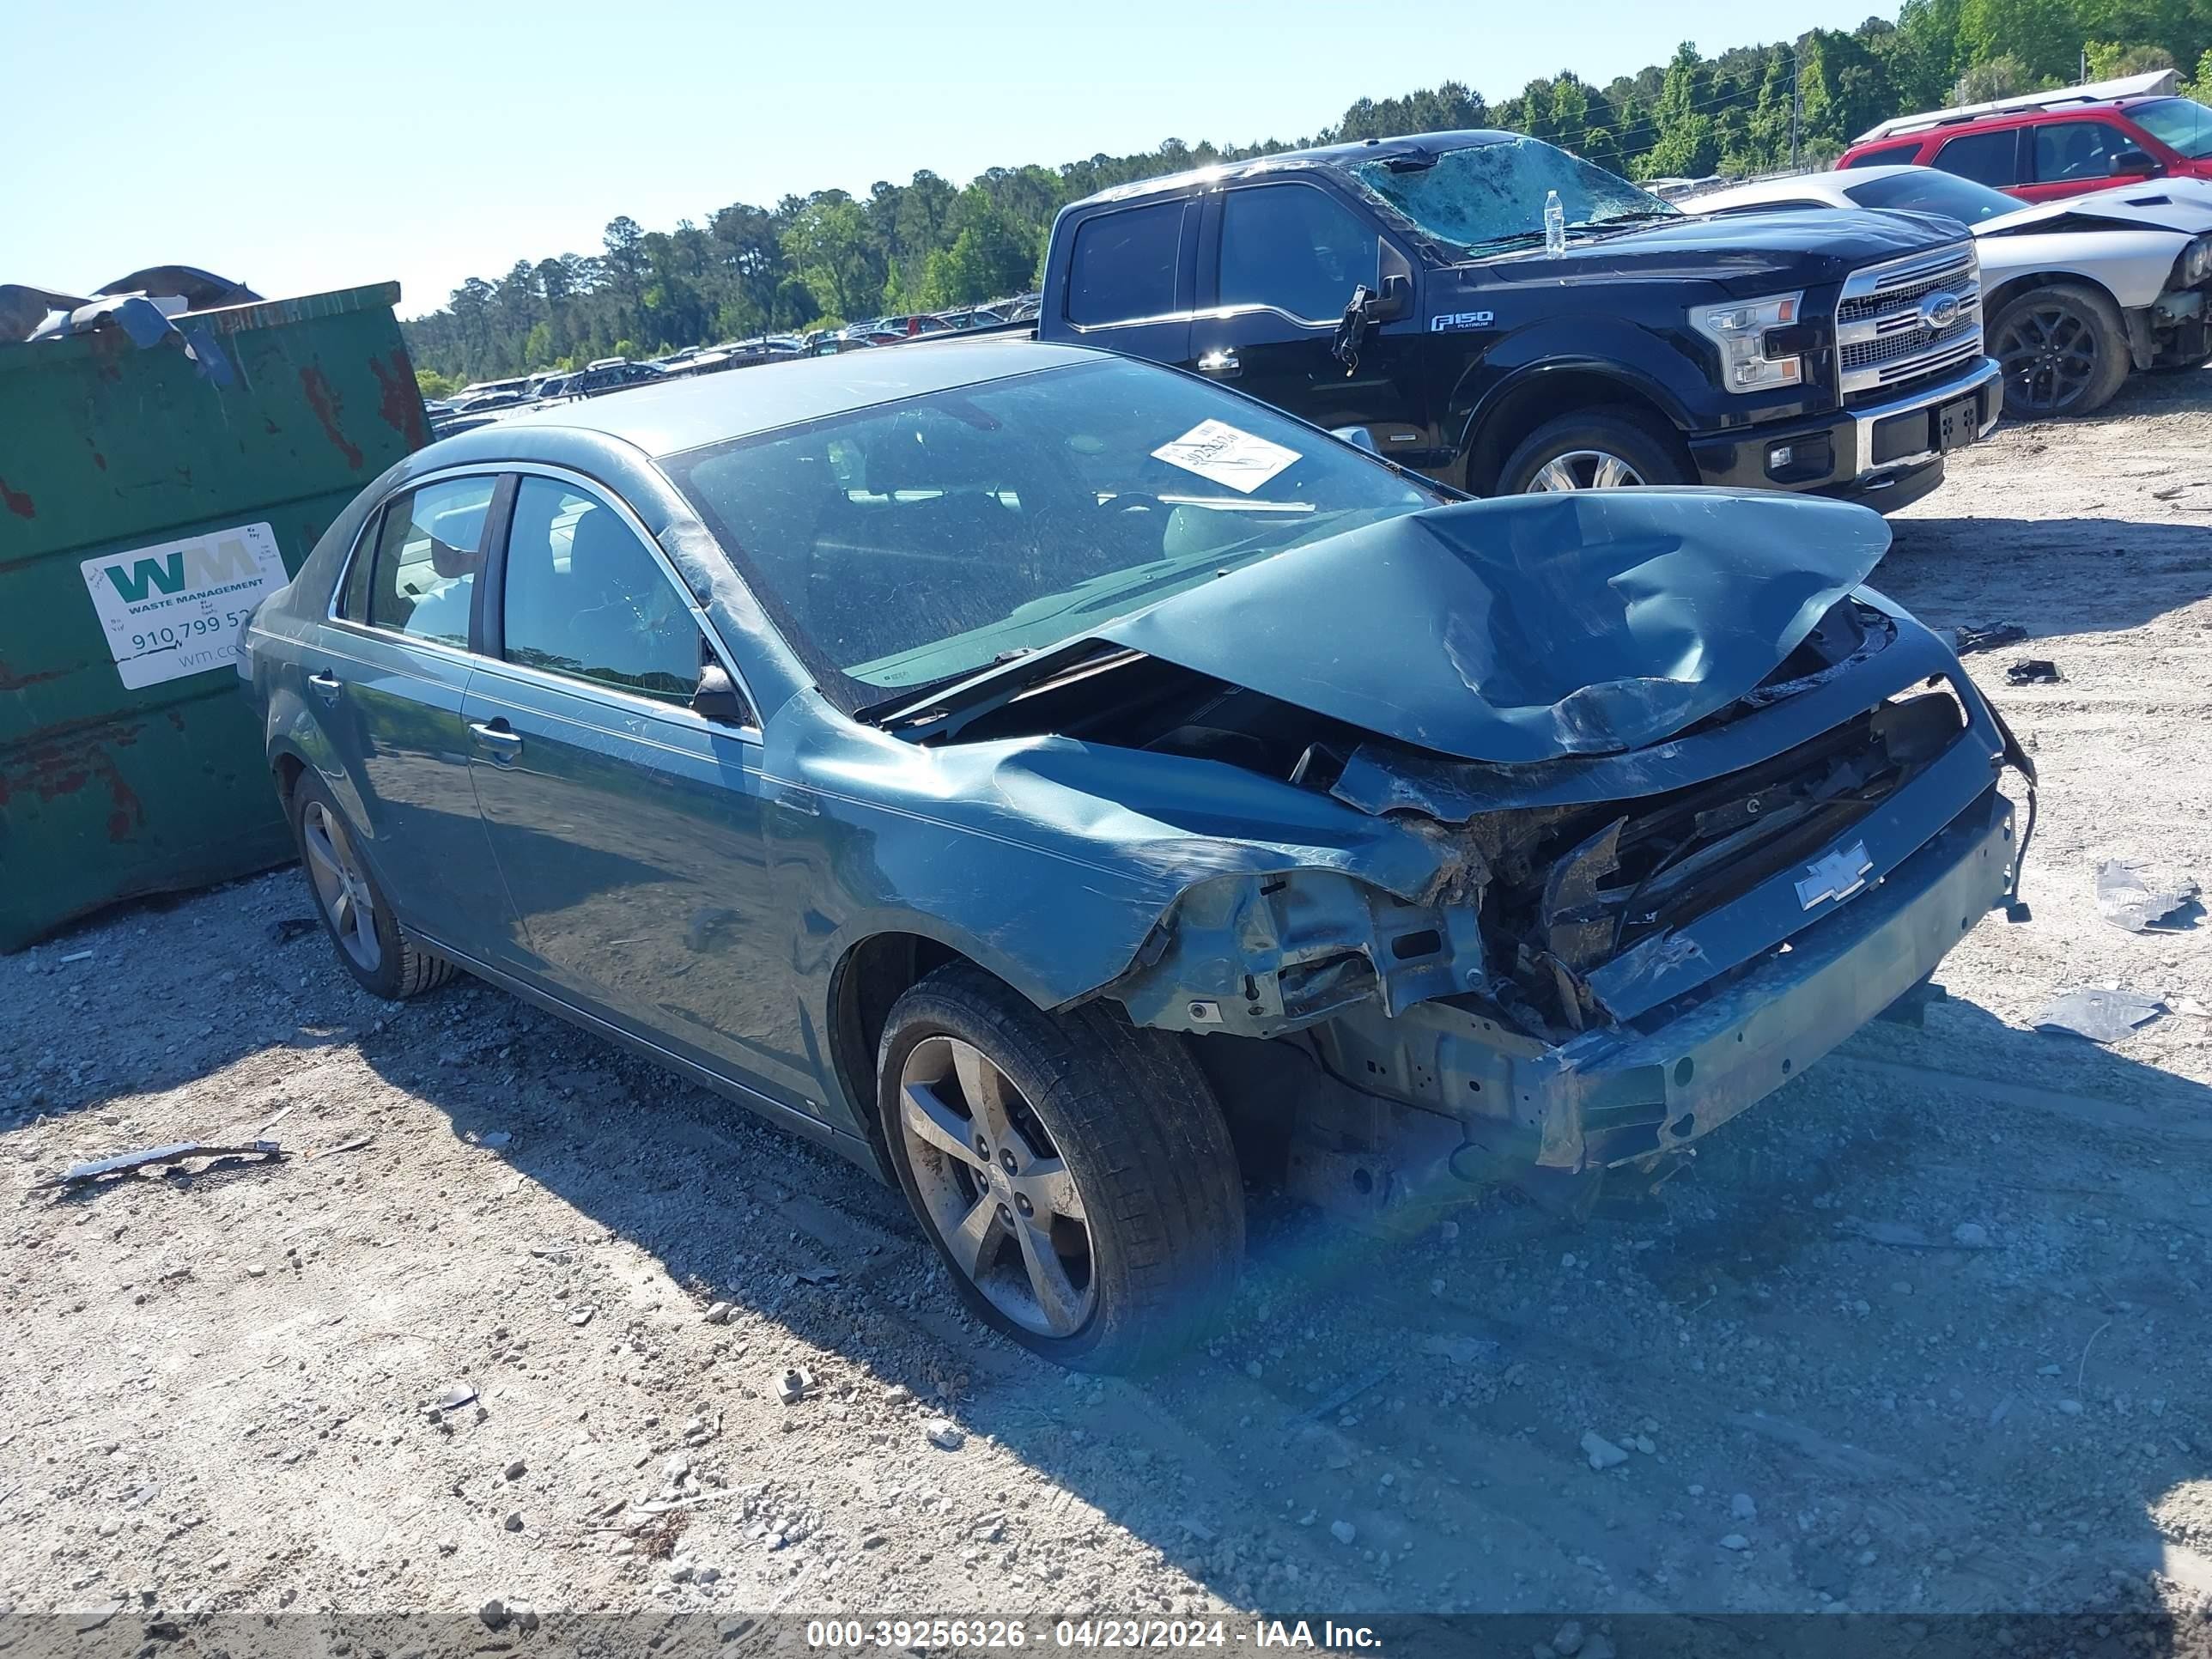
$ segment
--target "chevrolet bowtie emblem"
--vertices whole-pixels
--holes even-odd
[[[1807,866],[1807,875],[1796,882],[1796,890],[1802,908],[1809,910],[1824,901],[1844,899],[1862,889],[1873,865],[1863,841],[1832,852]]]

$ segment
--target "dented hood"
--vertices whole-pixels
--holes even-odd
[[[1672,734],[1750,691],[1801,642],[1828,608],[1869,574],[1890,542],[1883,520],[1863,507],[1812,498],[1690,489],[1533,495],[1445,506],[1364,526],[1243,568],[1116,623],[1097,636],[1405,743],[1468,760],[1516,763],[1639,748]]]

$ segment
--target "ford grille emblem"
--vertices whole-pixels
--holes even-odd
[[[1936,292],[1924,299],[1920,307],[1920,319],[1924,326],[1930,330],[1938,331],[1947,328],[1957,320],[1961,308],[1961,301],[1957,295],[1948,292]]]

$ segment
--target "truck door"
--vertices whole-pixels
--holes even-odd
[[[1424,343],[1411,264],[1367,217],[1315,184],[1283,181],[1233,187],[1211,195],[1199,251],[1200,304],[1191,337],[1197,370],[1325,428],[1369,428],[1381,453],[1424,465],[1435,442],[1425,395]],[[1337,326],[1357,287],[1381,292],[1385,268],[1406,278],[1404,314],[1369,329],[1350,368],[1331,351]]]
[[[1093,214],[1075,227],[1064,295],[1055,296],[1063,307],[1066,336],[1075,342],[1177,366],[1188,366],[1193,300],[1193,258],[1199,212],[1197,201],[1180,197]]]

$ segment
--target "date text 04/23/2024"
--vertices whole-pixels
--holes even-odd
[[[1225,1620],[1091,1618],[1031,1626],[1021,1619],[830,1619],[809,1620],[805,1631],[807,1647],[824,1650],[1048,1648],[1084,1650],[1256,1649],[1380,1652],[1384,1643],[1372,1626],[1302,1620]]]

